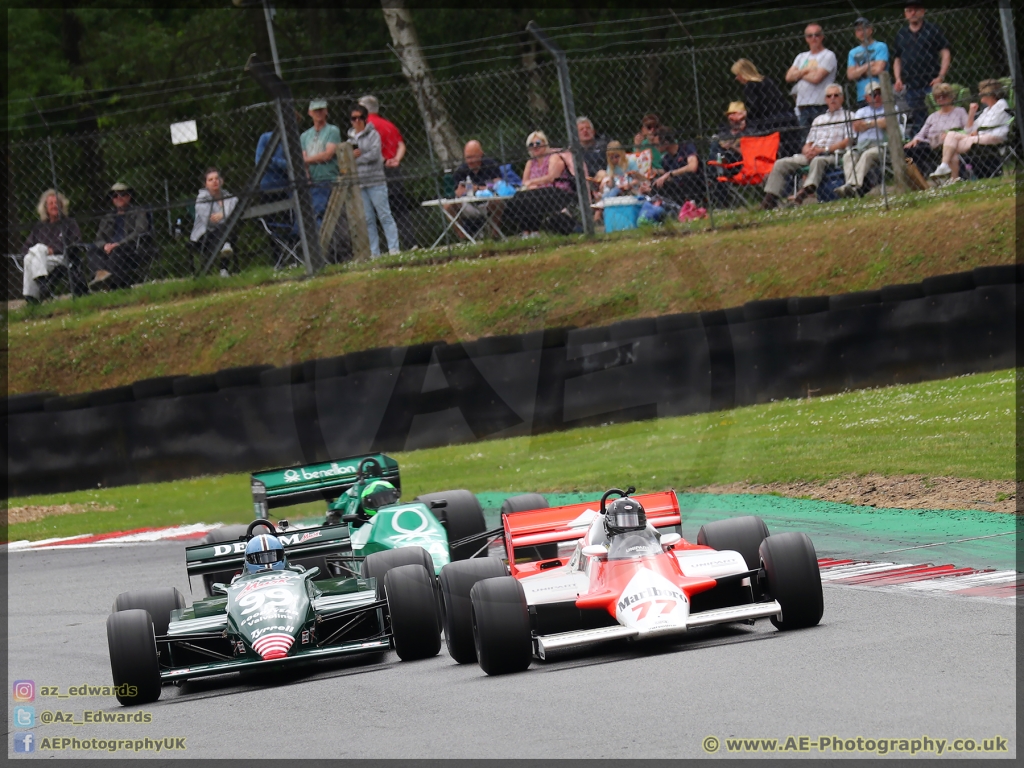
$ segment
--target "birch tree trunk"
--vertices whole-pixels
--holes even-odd
[[[423,56],[411,15],[404,5],[404,0],[381,0],[382,10],[405,75],[411,86],[436,158],[444,168],[452,168],[462,161],[462,149],[456,130],[441,98],[426,61]]]

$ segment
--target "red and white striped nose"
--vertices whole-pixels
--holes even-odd
[[[253,642],[253,648],[261,655],[264,660],[270,660],[284,658],[287,654],[295,639],[291,635],[283,633],[272,633],[263,636],[257,640]]]

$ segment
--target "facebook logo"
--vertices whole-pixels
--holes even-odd
[[[16,728],[32,728],[35,724],[35,716],[34,707],[30,706],[18,706],[13,709],[13,723]]]
[[[30,753],[34,751],[34,735],[30,732],[19,732],[14,734],[13,751],[16,753]]]

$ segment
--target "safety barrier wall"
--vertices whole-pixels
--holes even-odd
[[[280,368],[252,366],[201,376],[145,380],[126,387],[57,398],[41,393],[11,397],[7,400],[9,495],[16,496],[165,480],[325,460],[371,451],[397,451],[552,431],[582,426],[689,414],[850,389],[930,380],[1015,366],[1015,313],[1018,270],[1012,265],[926,279],[923,283],[834,296],[757,301],[732,309],[631,320],[604,327],[548,330],[450,345],[442,342],[372,350]]]

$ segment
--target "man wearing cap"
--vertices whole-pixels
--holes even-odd
[[[856,112],[853,116],[853,130],[857,135],[856,147],[846,152],[843,159],[843,165],[845,184],[835,190],[836,197],[863,197],[873,186],[869,177],[870,172],[881,162],[881,147],[886,141],[886,124],[885,109],[882,99],[881,86],[877,80],[870,80],[866,87],[867,105]]]
[[[775,208],[785,193],[786,181],[790,174],[799,173],[804,166],[809,166],[808,176],[804,184],[792,201],[798,205],[815,192],[826,172],[837,163],[837,154],[849,146],[852,133],[852,115],[843,108],[843,88],[834,82],[826,90],[827,112],[814,120],[801,153],[788,158],[780,158],[775,164],[765,183],[765,195],[761,206],[765,211]]]
[[[815,118],[826,112],[825,97],[825,89],[834,82],[837,70],[837,60],[835,54],[824,46],[824,35],[822,27],[816,23],[806,25],[805,38],[809,50],[798,54],[785,76],[786,83],[795,83],[796,102],[800,126],[805,135]]]
[[[381,152],[384,162],[384,171],[388,187],[389,204],[398,228],[401,242],[408,248],[415,242],[415,235],[410,219],[411,204],[405,192],[400,167],[406,153],[406,144],[400,130],[395,124],[379,115],[380,101],[373,95],[365,95],[356,102],[368,110],[367,122],[374,126],[381,139]]]
[[[950,66],[951,53],[949,44],[940,28],[925,20],[925,10],[922,2],[907,2],[904,13],[908,24],[900,29],[896,34],[892,51],[893,61],[894,91],[905,94],[908,107],[911,111],[908,131],[912,136],[921,128],[928,114],[925,99],[933,86],[943,82]]]
[[[134,203],[134,192],[126,183],[118,181],[109,189],[109,197],[114,207],[114,211],[104,216],[99,223],[96,238],[90,250],[90,261],[98,267],[91,285],[106,287],[125,287],[135,283],[134,277],[146,255],[143,251],[142,237],[150,233],[147,211]]]
[[[339,172],[336,150],[341,141],[340,128],[327,122],[327,100],[321,98],[310,100],[308,113],[313,121],[313,127],[302,133],[300,139],[303,155],[312,185],[310,189],[314,211],[319,225],[330,197],[333,182],[337,180]]]
[[[886,43],[873,40],[873,26],[869,20],[862,16],[855,20],[855,35],[860,44],[849,51],[848,58],[847,79],[856,84],[856,108],[861,108],[866,105],[865,90],[868,81],[888,69],[889,61],[889,51]]]

